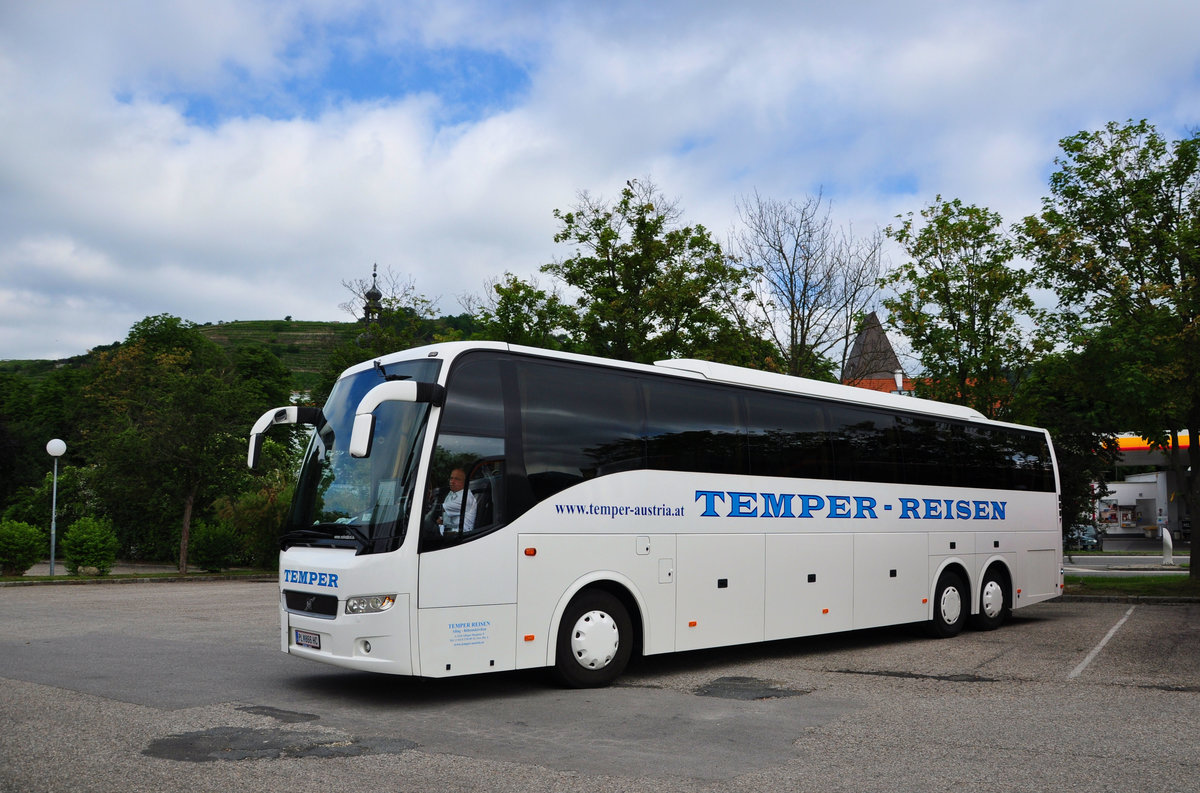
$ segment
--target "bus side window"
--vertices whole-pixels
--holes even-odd
[[[652,469],[717,473],[742,474],[747,472],[745,427],[739,418],[739,395],[731,389],[701,383],[645,378],[643,384],[646,407],[646,426],[647,466]]]
[[[538,502],[583,481],[608,474],[644,468],[644,444],[640,436],[642,413],[636,379],[614,371],[557,365],[546,362],[520,361],[518,377],[521,412],[521,446],[524,452],[524,466],[533,502]]]
[[[422,516],[422,539],[424,548],[442,547],[470,539],[500,526],[506,521],[504,439],[477,436],[451,435],[442,433],[435,448]]]
[[[871,482],[899,482],[901,461],[895,415],[869,408],[847,405],[834,405],[830,407],[831,419],[831,434],[835,472],[834,478],[848,481],[859,480]]]
[[[950,486],[957,484],[957,472],[953,455],[947,454],[946,450],[952,448],[955,441],[951,425],[947,422],[921,417],[901,415],[897,417],[896,426],[902,461],[899,471],[902,483],[923,485]]]
[[[814,401],[796,397],[755,393],[747,397],[747,420],[750,462],[750,473],[754,475],[822,479],[829,478],[832,472],[832,455],[825,407]]]
[[[455,364],[448,379],[446,402],[441,416],[439,432],[426,484],[421,526],[422,550],[429,550],[470,539],[502,524],[506,518],[504,507],[505,412],[500,358],[491,351],[467,354]]]

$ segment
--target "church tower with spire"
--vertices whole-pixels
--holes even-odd
[[[369,325],[378,322],[382,308],[382,294],[377,285],[377,264],[373,265],[372,283],[371,287],[364,293],[363,323]]]

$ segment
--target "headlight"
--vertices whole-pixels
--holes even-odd
[[[353,597],[347,599],[345,610],[347,614],[356,614],[377,613],[386,611],[394,605],[397,595],[380,595]]]

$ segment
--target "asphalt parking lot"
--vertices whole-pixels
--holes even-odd
[[[336,791],[817,790],[825,791],[1116,790],[1196,791],[1200,786],[1195,736],[1200,725],[1200,604],[1048,603],[1019,611],[1004,629],[938,641],[905,627],[643,659],[609,690],[567,691],[553,687],[539,671],[434,681],[386,677],[322,667],[279,653],[275,584],[235,582],[106,585],[0,589],[0,791]]]

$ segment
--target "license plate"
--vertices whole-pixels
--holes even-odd
[[[316,650],[320,650],[321,646],[319,634],[300,630],[294,630],[295,645],[310,648]]]

